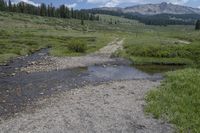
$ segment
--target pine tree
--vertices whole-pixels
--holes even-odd
[[[59,9],[60,17],[62,18],[66,18],[67,14],[66,16],[66,10],[65,5],[61,5]]]
[[[196,30],[200,30],[200,20],[197,20],[195,28]]]
[[[53,16],[51,14],[51,9],[50,5],[48,5],[47,10],[47,16],[49,17]]]
[[[11,13],[12,11],[12,5],[11,0],[9,0],[8,3],[8,8]]]
[[[74,18],[74,11],[72,7],[71,10],[71,17]]]
[[[6,9],[6,2],[4,0],[0,0],[0,11],[5,11]]]
[[[42,2],[40,9],[40,15],[42,16],[46,16],[47,14],[47,9],[45,4],[43,3]]]

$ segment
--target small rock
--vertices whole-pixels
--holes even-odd
[[[12,73],[11,76],[15,76],[16,74],[17,73]]]
[[[26,71],[27,75],[28,74],[32,73],[30,71]]]
[[[34,61],[33,61],[29,64],[34,65],[37,63]]]
[[[120,89],[124,89],[126,87],[124,86],[120,86]]]
[[[104,104],[109,104],[109,102],[108,101],[104,101]]]

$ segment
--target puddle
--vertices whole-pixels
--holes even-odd
[[[89,66],[87,71],[88,75],[88,76],[84,78],[91,81],[96,81],[100,80],[105,81],[122,80],[132,80],[145,79],[154,80],[158,80],[162,79],[162,74],[158,73],[153,73],[155,74],[149,75],[149,74],[139,70],[140,69],[137,69],[128,65],[102,65],[104,66],[98,65],[100,66]]]
[[[29,105],[33,106],[33,102],[39,98],[46,96],[50,96],[55,93],[87,85],[92,84],[99,84],[103,82],[106,82],[118,80],[134,80],[143,79],[154,80],[154,81],[162,79],[162,75],[161,72],[170,70],[174,70],[176,68],[170,69],[159,69],[154,66],[151,71],[144,66],[137,66],[135,67],[129,66],[129,63],[124,63],[115,62],[117,63],[90,66],[82,68],[76,68],[56,71],[46,72],[41,72],[33,73],[29,74],[21,72],[17,72],[16,75],[10,76],[5,76],[5,74],[0,74],[0,117],[9,117],[25,108]],[[12,73],[16,67],[23,67],[29,61],[34,61],[42,58],[44,54],[48,51],[44,49],[34,54],[29,57],[21,58],[23,59],[18,59],[12,62],[7,66],[0,66],[0,73]]]

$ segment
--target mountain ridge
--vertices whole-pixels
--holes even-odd
[[[138,13],[144,15],[148,15],[165,14],[200,14],[200,9],[186,6],[178,5],[176,5],[171,3],[161,2],[163,3],[155,4],[150,4],[136,5],[123,8],[117,7],[108,7],[96,8],[94,9],[100,10],[111,11],[115,11],[125,13]]]

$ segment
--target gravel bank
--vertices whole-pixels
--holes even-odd
[[[148,117],[144,115],[143,108],[145,104],[144,97],[147,91],[151,88],[159,85],[159,82],[154,82],[146,80],[136,80],[132,81],[128,81],[114,82],[101,85],[97,86],[89,86],[68,91],[51,98],[42,100],[39,104],[43,107],[38,109],[33,113],[28,114],[26,113],[20,115],[10,120],[4,121],[0,124],[0,132],[3,133],[7,132],[30,133],[34,133],[38,132],[45,133],[56,133],[54,132],[63,133],[69,132],[76,133],[94,133],[92,132],[100,133],[104,132],[106,133],[110,132],[117,133],[134,133],[132,132],[141,133],[167,133],[173,131],[170,125],[161,121]]]
[[[112,42],[98,51],[94,53],[85,56],[73,57],[55,57],[47,56],[43,58],[43,59],[36,62],[30,62],[29,65],[21,69],[21,71],[24,71],[28,73],[46,71],[58,70],[65,69],[79,67],[84,67],[96,64],[100,64],[108,62],[113,62],[116,60],[111,58],[110,59],[111,54],[117,50],[122,48],[123,40],[120,40],[120,41],[116,39],[116,40]]]

